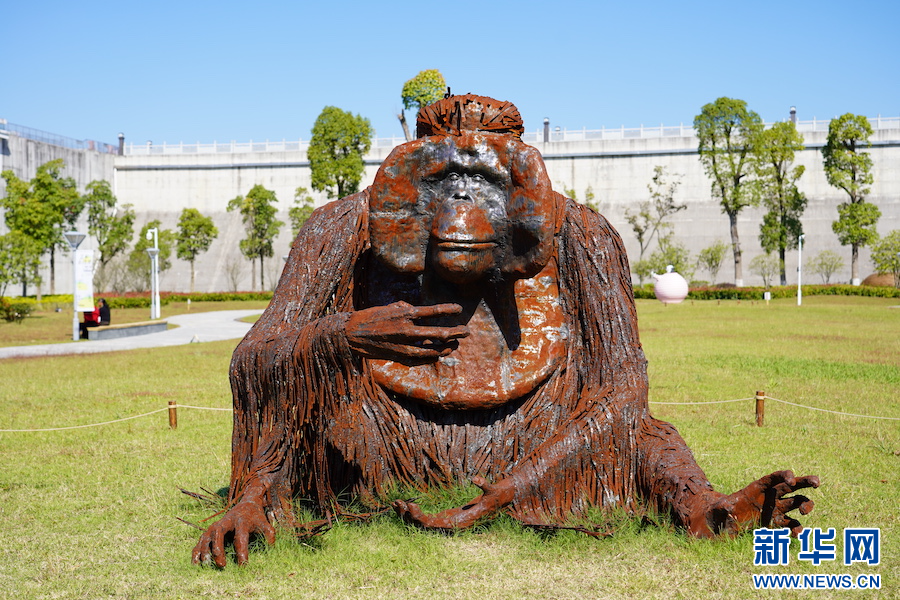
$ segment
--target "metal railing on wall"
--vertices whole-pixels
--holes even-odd
[[[159,144],[150,143],[126,143],[124,151],[126,155],[147,156],[151,155],[240,153],[263,152],[278,152],[306,150],[310,140],[291,140],[254,142],[231,142]],[[554,129],[549,132],[550,143],[609,140],[694,137],[693,125],[684,125],[668,126],[663,124],[656,126],[644,126],[633,128],[611,128],[571,130],[567,129]],[[797,121],[797,128],[800,133],[815,132],[827,132],[830,120],[813,119],[806,121]],[[900,117],[883,117],[879,116],[869,119],[874,130],[889,129],[900,129]],[[392,148],[405,142],[404,137],[394,137],[372,138],[372,148]],[[524,133],[522,137],[523,141],[531,144],[543,142],[544,137],[543,129]]]
[[[5,120],[0,120],[0,131],[15,135],[23,138],[47,144],[71,149],[95,151],[101,153],[118,154],[118,146],[92,140],[80,140],[47,132],[29,127],[6,122]]]

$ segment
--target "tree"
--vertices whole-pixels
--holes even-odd
[[[711,284],[715,285],[717,276],[728,249],[728,245],[724,242],[720,240],[716,240],[712,245],[700,251],[697,262],[698,266],[703,268],[710,274]]]
[[[754,197],[746,181],[751,172],[751,165],[755,141],[763,126],[758,114],[748,109],[745,101],[723,97],[712,103],[704,105],[694,120],[694,127],[698,135],[700,159],[707,174],[711,179],[712,196],[719,201],[723,212],[728,216],[734,260],[734,271],[735,285],[743,286],[742,265],[742,256],[736,219],[741,211],[754,203]]]
[[[281,227],[285,223],[276,219],[276,207],[277,199],[275,193],[258,184],[249,191],[246,197],[238,196],[230,201],[227,206],[228,211],[236,210],[241,214],[247,237],[240,241],[240,249],[243,255],[250,260],[253,268],[251,279],[255,285],[255,265],[254,260],[258,259],[260,264],[260,289],[265,289],[264,276],[264,258],[274,256],[273,242]]]
[[[894,278],[894,286],[900,288],[900,230],[892,230],[889,234],[879,239],[872,247],[871,259],[876,272],[881,273],[892,273]]]
[[[2,171],[2,177],[7,181],[7,194],[2,207],[6,209],[5,221],[11,231],[18,231],[32,238],[41,249],[41,253],[50,252],[50,293],[55,294],[55,256],[57,248],[68,251],[69,247],[62,234],[67,230],[73,228],[83,209],[83,200],[77,191],[74,179],[61,176],[60,172],[65,166],[63,159],[55,159],[38,167],[35,177],[28,183],[21,180],[10,170]]]
[[[651,254],[648,259],[636,261],[633,272],[638,275],[641,282],[653,273],[661,274],[666,272],[670,264],[674,271],[679,273],[689,282],[693,277],[693,268],[689,252],[683,244],[675,239],[671,233],[660,237],[658,247]]]
[[[27,295],[27,284],[32,283],[38,283],[40,279],[39,271],[40,267],[41,249],[34,239],[18,231],[12,231],[0,237],[0,297],[5,295],[6,288],[9,284],[18,282],[23,284],[22,296]]]
[[[674,200],[674,194],[680,184],[680,177],[676,175],[674,181],[666,183],[665,167],[656,165],[654,169],[654,175],[651,183],[647,185],[650,195],[650,199],[640,203],[636,213],[626,209],[626,220],[631,226],[639,243],[640,252],[638,261],[643,260],[645,253],[655,235],[659,244],[671,226],[664,221],[670,216],[686,208],[686,204],[677,204]]]
[[[809,260],[806,267],[808,271],[821,277],[824,284],[828,284],[832,275],[844,267],[844,262],[839,254],[830,250],[823,250],[817,255]]]
[[[195,281],[195,261],[198,255],[207,251],[218,234],[218,230],[215,226],[212,219],[203,215],[196,208],[184,208],[178,221],[178,231],[176,235],[176,254],[178,258],[189,262],[191,267],[190,292],[194,293]]]
[[[171,260],[172,250],[176,243],[176,236],[172,230],[160,228],[161,221],[154,220],[145,224],[142,228],[133,249],[129,255],[127,263],[127,269],[130,275],[131,287],[137,291],[143,291],[149,289],[151,285],[152,269],[152,262],[146,250],[153,247],[153,238],[147,239],[147,234],[152,228],[157,228],[157,241],[159,252],[157,259],[159,274],[171,268]]]
[[[312,135],[307,153],[311,171],[312,188],[317,191],[325,191],[329,198],[340,198],[358,191],[364,168],[363,156],[370,150],[373,132],[369,120],[358,115],[355,116],[336,107],[326,106],[317,118],[312,130]]]
[[[295,193],[294,204],[289,210],[289,218],[292,230],[292,237],[296,237],[301,227],[308,219],[311,215],[314,209],[314,200],[309,194],[307,189],[301,186],[296,189]]]
[[[777,252],[781,264],[780,283],[786,285],[785,259],[786,251],[797,248],[799,237],[803,232],[800,218],[807,205],[807,198],[798,189],[796,184],[806,168],[802,165],[791,168],[796,152],[804,149],[803,138],[792,121],[778,122],[758,134],[754,161],[756,193],[767,210],[760,228],[760,243],[767,253]]]
[[[873,131],[866,117],[847,113],[830,122],[826,143],[822,150],[826,178],[829,184],[842,190],[848,195],[849,201],[838,205],[839,218],[832,223],[832,228],[842,245],[851,245],[851,277],[853,285],[860,285],[858,268],[859,248],[877,241],[876,223],[882,214],[878,208],[865,200],[875,177],[871,174],[872,160],[869,154],[860,150],[871,145],[869,141]]]
[[[413,109],[418,110],[439,100],[443,97],[447,86],[443,75],[436,69],[420,71],[416,76],[405,82],[402,89],[401,95],[403,102],[403,110],[397,115],[401,123],[406,141],[411,141],[413,138],[406,123],[405,110]]]
[[[110,261],[118,255],[125,252],[133,235],[133,229],[135,214],[131,204],[124,205],[121,209],[117,208],[117,199],[113,194],[107,181],[97,179],[86,186],[86,193],[82,199],[88,214],[88,231],[97,241],[100,255],[99,266],[95,279],[98,289],[103,290],[107,281],[106,272]]]
[[[763,279],[763,283],[766,288],[770,287],[770,283],[774,278],[783,268],[778,257],[772,254],[768,253],[763,255],[759,255],[753,258],[750,262],[750,271]]]

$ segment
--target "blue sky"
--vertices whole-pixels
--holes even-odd
[[[539,129],[545,116],[553,125],[570,129],[690,123],[703,105],[723,95],[743,99],[767,121],[784,119],[794,104],[800,119],[826,119],[848,112],[870,116],[900,116],[900,4],[894,0],[870,1],[644,2],[636,1],[452,2],[230,1],[78,2],[9,0],[2,11],[4,64],[0,88],[0,119],[66,136],[115,143],[119,131],[131,142],[194,142],[305,139],[323,106],[334,105],[369,118],[378,136],[402,135],[397,118],[402,84],[422,69],[439,68],[455,93],[477,93],[516,103],[530,132]]]

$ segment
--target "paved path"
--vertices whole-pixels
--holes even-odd
[[[261,313],[260,309],[204,312],[180,315],[163,319],[179,327],[162,332],[107,340],[84,340],[77,342],[10,347],[0,348],[0,359],[16,357],[37,357],[74,354],[86,354],[145,348],[180,345],[196,342],[207,342],[242,338],[250,328],[251,324],[238,321],[238,319]]]

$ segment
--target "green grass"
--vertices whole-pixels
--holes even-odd
[[[900,544],[897,537],[900,500],[900,421],[860,419],[767,401],[765,427],[755,427],[754,402],[690,405],[651,404],[654,415],[676,424],[717,489],[730,492],[775,469],[820,475],[823,485],[809,494],[817,502],[814,512],[801,520],[810,527],[880,526],[882,533],[881,566],[797,563],[794,545],[789,567],[753,567],[752,535],[706,542],[689,539],[661,519],[658,528],[621,515],[592,515],[593,521],[611,526],[615,535],[597,540],[574,532],[545,533],[526,529],[505,517],[456,536],[414,530],[389,513],[364,524],[343,523],[306,545],[281,534],[275,546],[254,551],[247,567],[220,570],[190,565],[190,552],[200,532],[175,519],[198,521],[213,512],[176,488],[219,490],[229,483],[230,413],[180,409],[178,430],[169,430],[165,412],[101,427],[61,431],[0,434],[0,598],[604,598],[897,597],[900,592]],[[791,302],[698,302],[666,307],[651,301],[638,302],[642,339],[650,363],[651,402],[705,402],[751,397],[757,389],[774,398],[833,411],[900,418],[900,309],[896,300],[816,296],[799,308]],[[102,422],[163,408],[167,402],[229,408],[228,363],[235,341],[99,355],[0,360],[0,429],[45,428]],[[760,573],[880,573],[882,592],[756,592],[749,574]],[[427,495],[422,502],[436,508],[472,492]],[[17,325],[0,326],[0,343],[8,343],[6,333]]]

